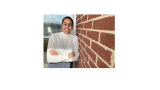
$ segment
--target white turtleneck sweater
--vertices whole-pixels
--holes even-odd
[[[63,62],[68,62],[77,61],[79,56],[79,54],[78,47],[79,49],[78,41],[78,37],[75,35],[70,34],[66,34],[62,31],[63,32],[55,33],[54,33],[50,36],[48,44],[47,55],[47,59],[48,63],[52,63]],[[49,53],[49,49],[50,50],[53,49],[59,54],[57,55],[52,55]],[[68,54],[73,53],[71,52],[75,52],[75,56],[72,58],[68,58]]]

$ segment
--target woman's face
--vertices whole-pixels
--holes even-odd
[[[69,34],[72,30],[73,28],[72,21],[70,19],[66,18],[66,20],[65,18],[62,24],[62,29],[65,34]]]

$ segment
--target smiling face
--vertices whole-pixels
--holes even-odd
[[[62,29],[65,34],[69,34],[72,30],[73,28],[72,21],[70,19],[66,18],[66,20],[65,18],[62,24]]]

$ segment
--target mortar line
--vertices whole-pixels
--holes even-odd
[[[83,63],[86,69],[85,60]]]
[[[89,55],[86,50],[82,50],[85,51],[88,57],[88,58],[92,59]],[[96,60],[98,56],[99,57],[101,57],[90,48],[96,55]],[[93,61],[93,59],[92,61],[97,67],[96,63],[97,65],[97,59],[95,64]],[[108,66],[109,66],[108,62],[107,65]],[[83,42],[82,39],[81,41]],[[82,46],[81,47],[84,49]],[[85,56],[84,58],[86,59]],[[85,42],[84,44],[86,44]],[[87,47],[88,47],[88,46],[87,45]],[[82,52],[81,51],[81,53],[82,53]],[[84,55],[83,54],[83,56],[84,56]],[[89,62],[88,61],[88,63],[89,63]]]
[[[101,46],[106,50],[108,50],[112,52],[114,51],[114,50],[98,42],[90,38],[85,36],[85,35],[78,33],[81,35],[84,37],[85,37],[90,40],[96,43]]]
[[[111,60],[110,61],[111,65],[109,65],[113,68],[115,61],[115,52],[113,52],[111,56]]]
[[[77,20],[77,21],[82,18],[82,17],[86,15],[85,13],[83,16],[82,16],[78,19]]]
[[[104,15],[102,16],[101,16],[94,18],[91,19],[77,24],[76,25],[83,23],[86,23],[90,21],[102,19],[107,17],[111,17],[115,15]],[[82,18],[84,16],[83,14]],[[78,19],[79,20],[81,17]]]
[[[104,60],[94,51],[93,52],[92,48],[90,48],[91,51],[97,55],[95,56],[99,56],[97,57],[101,58],[102,61],[109,67],[111,66]],[[88,45],[87,47],[89,48]],[[91,59],[91,58],[90,57],[90,59]],[[92,61],[93,61],[93,60],[92,59]]]
[[[101,58],[96,52],[91,49],[93,48],[91,48],[87,45],[86,45],[90,50],[96,54],[96,56],[97,56],[109,67],[111,67],[108,63]],[[87,43],[85,43],[80,39],[82,43],[83,42],[85,45]],[[86,51],[85,51],[88,56],[89,57],[90,57]],[[113,53],[115,51],[110,51]],[[82,46],[81,47],[84,49]],[[91,59],[93,58],[89,58]],[[84,55],[83,54],[83,56],[84,56]],[[86,59],[86,58],[85,57],[85,59]],[[94,60],[92,60],[92,61],[93,61]]]
[[[82,50],[85,51],[88,57],[90,57],[86,50]],[[87,46],[86,42],[85,44],[84,42],[85,46]],[[84,49],[81,45],[80,46]],[[81,42],[83,41],[81,40],[80,38]],[[84,58],[87,60],[85,57]],[[81,53],[82,53],[82,52],[81,51]],[[83,56],[84,56],[84,55],[83,54]],[[88,63],[89,63],[89,62],[88,61]]]
[[[83,69],[83,65],[81,61],[81,65]]]
[[[81,21],[82,23],[82,19],[81,17]]]
[[[99,67],[97,65],[97,63],[96,65],[90,57],[92,63],[94,63],[94,64],[98,69]]]
[[[88,44],[87,46],[90,50],[96,54],[96,56],[97,56],[109,67],[111,66],[99,56],[96,52],[91,49],[93,48],[88,47]],[[80,41],[83,42],[85,44],[82,40]],[[89,55],[87,56],[91,57]],[[85,52],[88,54],[86,51]],[[90,58],[90,59],[91,59],[92,58]]]
[[[89,29],[81,28],[77,28],[75,29],[80,29],[88,31],[93,31],[106,33],[115,34],[115,31],[108,30],[104,30],[94,29]]]
[[[98,56],[96,54],[96,65],[97,63]]]
[[[82,47],[83,51],[85,51],[86,52],[84,48],[83,49],[82,45],[79,45]],[[85,59],[86,59],[82,52],[81,50],[81,52],[82,54]],[[85,46],[86,46],[86,45],[85,44]]]
[[[99,32],[99,35],[98,42],[100,42],[100,38],[101,32]]]
[[[90,46],[91,48],[92,41],[90,39]]]

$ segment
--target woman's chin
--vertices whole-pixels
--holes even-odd
[[[71,32],[67,31],[64,31],[65,34],[69,34]]]

